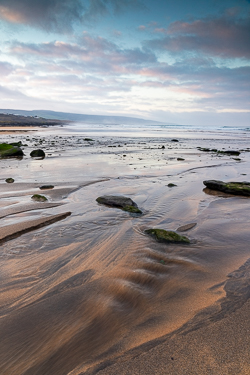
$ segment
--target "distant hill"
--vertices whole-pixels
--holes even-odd
[[[151,120],[148,120],[137,118],[121,116],[109,116],[93,115],[70,113],[60,112],[41,110],[34,110],[30,111],[20,110],[4,109],[0,109],[0,113],[11,114],[25,116],[36,116],[41,117],[47,119],[62,120],[87,123],[94,124],[109,124],[113,125],[118,124],[126,124],[130,125],[143,124],[159,125],[164,123]],[[171,125],[167,123],[163,124]]]
[[[13,114],[7,113],[9,114],[1,113],[0,114],[0,127],[17,126],[48,126],[59,125],[63,125],[65,122],[61,120],[49,119],[41,118],[43,117],[24,116]]]

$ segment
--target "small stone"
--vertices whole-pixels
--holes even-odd
[[[55,187],[52,185],[44,185],[39,187],[40,190],[52,189]]]
[[[31,197],[31,198],[36,201],[40,202],[44,202],[48,200],[46,197],[38,194],[36,194]]]
[[[174,187],[177,186],[177,185],[173,183],[170,183],[166,186],[170,187]]]
[[[6,183],[14,183],[14,179],[12,178],[8,178],[4,181],[6,181]]]
[[[190,223],[179,227],[177,230],[178,231],[182,232],[187,231],[191,229],[197,225],[197,223]]]

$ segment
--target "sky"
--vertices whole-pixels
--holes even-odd
[[[32,110],[39,109],[100,115],[116,115],[137,117],[169,123],[203,125],[250,126],[250,0],[65,0],[0,0],[0,108]]]

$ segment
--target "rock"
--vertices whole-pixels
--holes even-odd
[[[45,154],[43,150],[39,149],[35,150],[33,150],[30,154],[31,157],[39,157],[44,158],[45,156]]]
[[[207,181],[203,181],[204,185],[208,188],[214,190],[223,192],[236,195],[246,196],[250,196],[250,183],[248,182],[228,182],[226,183],[222,181],[216,180],[205,180]]]
[[[178,156],[177,161],[184,161],[186,159],[179,157]]]
[[[19,147],[24,146],[21,141],[17,141],[19,142],[14,142],[8,143],[13,146],[18,146]]]
[[[31,197],[31,198],[36,201],[40,202],[44,202],[48,200],[47,199],[45,196],[37,194],[36,194]]]
[[[125,211],[127,211],[133,213],[139,213],[141,214],[142,212],[134,201],[127,197],[121,196],[111,196],[105,195],[107,196],[102,196],[97,198],[96,201],[101,204],[107,205],[107,206],[119,208]]]
[[[172,139],[171,142],[179,142],[179,140],[177,139]]]
[[[191,229],[197,225],[197,223],[190,223],[179,227],[177,230],[178,231],[182,232],[187,231]]]
[[[14,157],[23,156],[24,154],[20,147],[11,145],[12,144],[1,143],[0,146],[0,157],[4,158],[9,157]]]
[[[229,150],[223,151],[225,150],[220,150],[207,148],[197,147],[198,150],[206,152],[214,152],[220,154],[231,155],[238,156],[240,155],[240,151]]]
[[[12,178],[8,178],[4,181],[6,181],[6,183],[14,183],[14,179]]]
[[[52,189],[55,187],[52,185],[42,185],[44,186],[40,186],[39,189],[42,190],[48,189]]]
[[[183,243],[188,244],[191,242],[190,241],[187,237],[183,236],[180,235],[173,231],[168,231],[161,229],[149,229],[144,231],[146,232],[144,233],[148,234],[159,242],[174,243]]]
[[[90,141],[88,142],[93,141],[95,141],[93,139],[89,138],[84,138],[84,141]]]
[[[170,183],[166,186],[170,187],[174,187],[177,186],[177,185],[173,183]]]

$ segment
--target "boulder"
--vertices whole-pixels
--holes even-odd
[[[172,243],[181,243],[188,244],[191,242],[190,241],[187,237],[183,236],[180,235],[173,231],[169,231],[162,229],[158,229],[154,228],[156,229],[149,229],[145,230],[145,233],[149,235],[155,239],[159,242]]]
[[[96,200],[98,203],[106,205],[110,207],[114,207],[119,208],[125,211],[127,211],[133,213],[139,213],[141,214],[142,212],[138,207],[136,203],[131,199],[127,197],[123,196],[118,196],[107,195],[99,197]]]
[[[0,146],[0,156],[1,158],[12,157],[16,157],[23,156],[24,154],[20,147],[5,143],[1,143]]]
[[[31,157],[37,157],[44,158],[45,156],[45,154],[43,150],[39,149],[35,150],[33,150],[30,154]]]
[[[248,182],[225,182],[218,180],[205,180],[207,181],[203,181],[204,185],[208,188],[214,190],[223,192],[235,195],[248,196],[250,196],[250,183]]]

